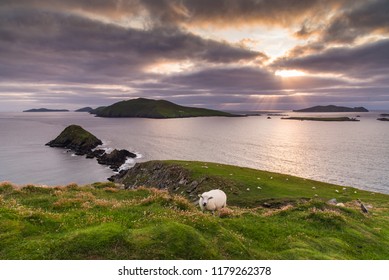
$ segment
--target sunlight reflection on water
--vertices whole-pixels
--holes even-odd
[[[388,123],[376,121],[377,113],[363,113],[360,122],[321,122],[282,120],[278,116],[268,120],[265,115],[256,117],[236,118],[227,118],[219,117],[158,120],[146,119],[119,119],[97,118],[85,113],[29,113],[8,114],[2,113],[0,119],[2,134],[0,141],[1,168],[0,173],[0,180],[9,180],[18,183],[32,183],[61,184],[68,182],[84,183],[103,180],[112,174],[110,170],[93,161],[78,157],[71,157],[67,154],[43,145],[60,133],[67,125],[75,123],[81,125],[114,148],[124,148],[141,154],[142,158],[137,161],[146,161],[156,159],[180,159],[218,162],[289,174],[323,181],[389,193],[389,141],[385,141],[389,135]]]

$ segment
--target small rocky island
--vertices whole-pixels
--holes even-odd
[[[69,110],[65,109],[50,109],[44,108],[40,108],[38,109],[32,109],[22,111],[24,112],[69,112]]]
[[[96,149],[98,146],[103,144],[102,141],[92,134],[84,129],[80,126],[76,125],[70,125],[63,130],[55,139],[47,143],[46,145],[52,147],[56,147],[68,149],[74,151],[76,155],[86,155],[87,158],[96,158],[99,164],[108,165],[115,171],[119,171],[120,166],[124,164],[127,158],[135,158],[136,154],[130,152],[124,149],[120,150],[115,149],[111,153],[107,154],[104,149]]]
[[[331,112],[369,112],[366,108],[362,107],[354,107],[354,108],[338,106],[334,105],[329,105],[325,106],[316,106],[308,108],[297,110],[292,110],[295,112],[316,112],[320,113]]]
[[[339,122],[340,121],[342,122],[347,121],[351,121],[355,122],[356,121],[361,121],[359,120],[354,118],[344,117],[288,117],[286,118],[284,117],[280,119],[287,120],[291,120],[310,121],[335,121]]]
[[[377,120],[382,121],[389,121],[389,118],[377,118]]]

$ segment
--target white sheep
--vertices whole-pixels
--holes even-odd
[[[212,212],[213,213],[218,210],[222,208],[226,207],[227,196],[226,195],[223,191],[218,189],[214,189],[207,192],[205,192],[201,195],[198,196],[200,197],[199,204],[202,211],[207,210]]]

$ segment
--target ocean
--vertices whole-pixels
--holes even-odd
[[[118,148],[137,153],[138,158],[127,162],[128,168],[138,162],[152,160],[175,159],[217,162],[288,174],[311,179],[383,193],[389,193],[389,123],[376,121],[380,112],[356,113],[318,114],[287,112],[291,116],[360,116],[360,122],[324,122],[283,120],[278,116],[273,116],[268,120],[266,115],[237,118],[215,117],[175,119],[98,118],[87,113],[65,112],[61,113],[0,113],[0,181],[9,181],[16,184],[63,185],[72,183],[85,184],[105,180],[115,173],[109,168],[98,164],[96,160],[78,156],[63,149],[46,147],[45,144],[56,137],[69,124],[78,124],[101,139],[105,148]]]

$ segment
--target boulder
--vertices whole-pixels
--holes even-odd
[[[124,164],[127,158],[135,158],[136,154],[130,152],[124,149],[120,150],[115,149],[110,153],[109,154],[105,153],[97,157],[98,164],[109,165],[112,170],[118,171],[118,170],[122,164]]]

